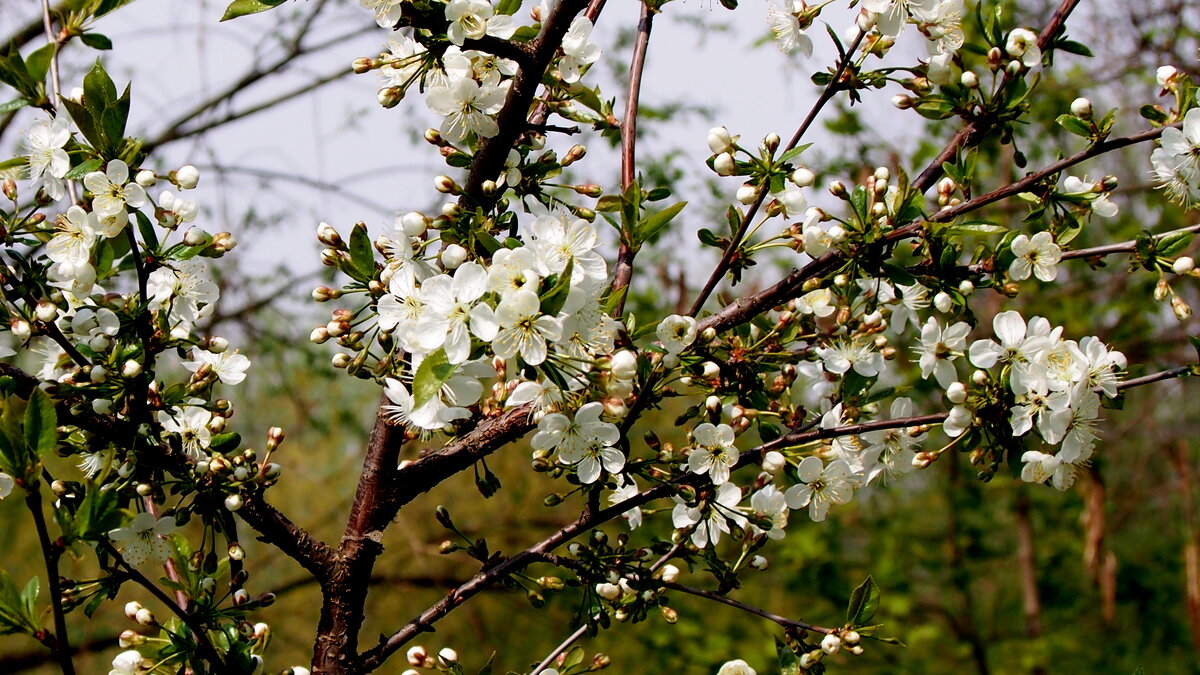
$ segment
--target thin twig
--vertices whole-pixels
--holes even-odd
[[[63,43],[55,34],[53,30],[49,0],[41,0],[43,28],[47,39],[53,46],[51,54],[49,67],[54,98],[53,106],[57,109],[62,103],[62,99],[58,59],[58,53]],[[75,182],[68,179],[67,184],[68,193],[72,203],[78,202],[78,197]]]
[[[35,478],[27,488],[26,504],[33,517],[48,576],[48,584],[55,629],[52,644],[52,651],[64,675],[75,675],[62,598],[63,596],[58,565],[62,550],[61,541],[51,542],[43,510],[39,482]]]
[[[713,591],[696,588],[672,582],[663,582],[663,587],[721,603],[769,620],[787,629],[798,629],[825,634],[833,633],[833,629],[818,626],[780,616]]]
[[[740,245],[756,213],[768,195],[768,186],[764,184],[760,188],[756,199],[742,219],[737,230],[733,235],[720,260],[695,300],[689,312],[689,316],[696,317],[710,295],[728,270],[733,260],[738,254]],[[833,76],[815,102],[787,145],[783,148],[781,154],[793,149],[804,136],[823,108],[836,94],[842,87],[842,79],[865,35],[865,31],[859,30],[854,40],[846,50]]]
[[[621,189],[623,194],[634,181],[636,170],[636,156],[637,122],[641,85],[647,50],[655,11],[647,1],[643,0],[636,38],[631,62],[625,111],[621,124]],[[638,251],[633,240],[636,223],[624,223],[628,230],[621,238],[610,294],[619,294],[611,316],[620,317],[624,311],[626,295],[623,291],[629,286],[633,272],[633,261]]]

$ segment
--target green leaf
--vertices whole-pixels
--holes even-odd
[[[955,223],[938,229],[939,233],[964,236],[973,235],[1002,234],[1007,232],[1008,228],[1002,225],[985,221],[967,221],[969,222]]]
[[[75,512],[73,523],[69,526],[61,522],[65,536],[70,529],[75,538],[86,540],[95,540],[121,525],[123,517],[119,509],[119,497],[115,490],[101,490],[98,485],[88,485],[83,499]]]
[[[930,96],[923,98],[917,102],[913,108],[919,114],[928,119],[937,120],[946,119],[954,115],[954,103],[946,98],[938,96]]]
[[[1151,104],[1144,104],[1139,109],[1139,114],[1145,119],[1158,124],[1162,124],[1168,121],[1169,117],[1166,112],[1159,107]]]
[[[25,60],[26,69],[32,79],[37,82],[44,82],[48,71],[55,48],[53,44],[49,43],[31,53]]]
[[[28,156],[19,156],[0,162],[0,171],[3,171],[24,166],[28,164]]]
[[[64,178],[68,180],[82,180],[87,174],[101,170],[104,164],[102,159],[96,158],[84,162],[72,168],[65,174]]]
[[[104,35],[96,33],[85,33],[80,36],[80,40],[86,45],[98,50],[110,50],[113,46],[111,39]]]
[[[412,410],[419,409],[438,395],[442,387],[454,373],[456,369],[455,364],[449,364],[444,348],[440,348],[426,357],[421,363],[414,376],[413,383],[413,397]]]
[[[800,667],[800,659],[784,642],[777,637],[775,637],[776,652],[778,661],[779,669],[781,675],[805,675],[805,671]]]
[[[571,279],[573,274],[574,258],[571,257],[553,285],[540,296],[541,311],[545,314],[554,317],[564,305],[571,288]]]
[[[57,443],[57,415],[53,400],[43,390],[35,387],[26,406],[24,422],[26,441],[27,446],[37,458],[43,457],[53,450]]]
[[[269,10],[274,8],[282,4],[285,0],[234,0],[228,6],[220,20],[225,21]]]
[[[1194,237],[1194,233],[1190,232],[1176,232],[1162,236],[1156,241],[1155,248],[1156,255],[1163,257],[1172,257],[1184,251],[1191,243]]]
[[[154,227],[150,220],[140,209],[134,212],[139,231],[142,237],[145,248],[151,253],[157,253],[160,246]]]
[[[1093,131],[1090,125],[1081,119],[1071,114],[1061,114],[1055,120],[1057,124],[1072,134],[1086,138],[1092,137]]]
[[[236,432],[225,432],[211,437],[210,442],[210,447],[213,451],[226,453],[236,449],[240,445],[241,439],[240,435]]]
[[[21,597],[24,604],[25,612],[27,616],[35,616],[37,613],[37,602],[40,592],[40,577],[34,576],[29,581],[21,593]]]
[[[17,110],[30,104],[28,100],[24,98],[18,98],[6,103],[0,104],[0,114],[5,114]]]
[[[500,0],[495,9],[496,14],[513,16],[519,9],[522,3],[521,0]]]
[[[1090,57],[1094,56],[1091,50],[1085,45],[1077,41],[1061,39],[1053,45],[1058,49],[1070,53],[1083,56]]]
[[[616,195],[606,195],[599,198],[596,205],[596,210],[602,212],[616,212],[620,210],[622,205],[622,200],[620,196]]]
[[[638,224],[635,234],[635,248],[652,239],[662,232],[676,215],[680,213],[687,204],[684,200],[668,207],[641,220]]]
[[[40,83],[32,78],[15,44],[10,44],[7,50],[0,59],[0,81],[12,87],[26,98],[32,100],[37,100],[41,98]]]
[[[25,609],[25,602],[21,593],[7,572],[0,568],[0,635],[17,634],[34,634],[39,628]]]
[[[877,610],[879,605],[880,593],[871,576],[868,576],[852,593],[847,610],[847,622],[854,627],[867,625]]]
[[[349,249],[352,264],[358,274],[355,278],[360,281],[368,281],[373,277],[375,270],[375,263],[373,246],[364,223],[360,222],[354,226],[350,236]]]

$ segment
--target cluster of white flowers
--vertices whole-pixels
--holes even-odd
[[[596,250],[597,236],[592,224],[564,213],[547,212],[526,225],[527,241],[514,248],[501,248],[488,259],[465,260],[466,250],[451,243],[434,256],[430,241],[422,238],[426,225],[425,217],[414,212],[397,218],[394,231],[376,241],[386,260],[379,280],[388,287],[376,303],[378,328],[411,356],[409,373],[387,380],[387,393],[394,404],[386,409],[393,419],[425,431],[438,431],[469,415],[467,408],[479,402],[485,391],[483,381],[496,378],[499,369],[511,373],[530,373],[539,366],[542,374],[533,379],[519,377],[506,380],[498,391],[509,407],[533,402],[538,414],[560,411],[541,417],[542,435],[536,445],[548,453],[557,450],[559,461],[576,467],[585,483],[597,480],[600,466],[613,473],[624,463],[610,446],[617,440],[609,431],[590,435],[585,443],[576,431],[599,423],[600,403],[576,410],[574,425],[563,412],[569,392],[581,389],[599,357],[612,355],[618,323],[609,317],[600,304],[608,267]],[[438,393],[421,402],[402,380],[413,381],[429,357],[444,366]],[[636,366],[625,355],[613,358],[613,384],[625,395],[631,393]],[[550,380],[544,374],[551,370],[562,379]]]
[[[1164,190],[1172,200],[1190,207],[1200,201],[1200,110],[1192,109],[1187,112],[1180,128],[1170,127],[1163,130],[1160,146],[1151,152],[1153,171],[1158,186]]]
[[[453,143],[492,137],[499,131],[495,117],[502,108],[512,81],[518,70],[518,62],[483,51],[462,49],[467,40],[478,40],[485,37],[507,39],[512,37],[517,27],[510,16],[495,13],[495,8],[486,0],[451,0],[444,7],[449,45],[437,57],[413,37],[401,34],[389,40],[389,51],[383,54],[377,63],[384,82],[379,92],[379,102],[389,108],[398,103],[412,83],[418,83],[428,107],[445,118],[440,128],[443,137]],[[586,68],[597,61],[602,53],[600,47],[591,41],[592,22],[584,16],[577,16],[564,37],[558,63],[560,76],[564,83],[576,83]],[[393,0],[362,0],[364,6],[374,9],[380,26],[393,27],[399,19],[400,3]]]
[[[1024,437],[1034,430],[1047,446],[1059,446],[1054,454],[1031,449],[1022,456],[1025,466],[1021,478],[1037,484],[1051,478],[1054,486],[1065,490],[1073,483],[1079,469],[1091,456],[1098,438],[1096,428],[1101,395],[1115,398],[1126,359],[1122,353],[1110,349],[1097,338],[1089,336],[1078,341],[1062,339],[1062,327],[1054,327],[1043,317],[1034,317],[1027,322],[1017,311],[1006,311],[995,316],[993,324],[997,340],[985,339],[972,342],[967,353],[971,364],[980,369],[971,378],[977,389],[969,390],[956,382],[947,387],[947,397],[955,404],[943,427],[948,436],[957,437],[978,423],[977,413],[988,406],[1002,405],[1007,411],[1009,431],[1012,437]]]

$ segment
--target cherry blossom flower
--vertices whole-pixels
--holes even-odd
[[[562,50],[563,54],[559,62],[559,71],[564,82],[571,83],[578,81],[581,76],[581,69],[585,66],[595,63],[602,54],[601,48],[589,40],[593,27],[592,23],[587,17],[580,15],[574,19],[562,41]]]
[[[210,446],[211,432],[208,425],[212,418],[212,414],[209,410],[196,406],[186,406],[184,407],[173,407],[171,411],[159,411],[157,417],[165,432],[179,435],[182,449],[191,460],[197,461],[208,458],[205,450]]]
[[[737,505],[741,499],[741,490],[737,485],[727,481],[716,488],[715,498],[703,501],[695,507],[689,507],[676,497],[677,502],[672,512],[672,521],[675,528],[681,530],[694,527],[691,537],[692,543],[699,548],[704,548],[711,544],[716,545],[719,541],[722,533],[730,533],[730,521],[740,527],[744,527],[748,521],[737,510]]]
[[[963,0],[924,0],[919,2],[912,2],[910,7],[911,17],[916,23],[919,31],[928,39],[927,47],[931,55],[950,54],[958,51],[964,43],[964,36],[961,26],[963,11]]]
[[[483,139],[496,135],[499,128],[493,117],[503,106],[507,91],[503,86],[479,85],[473,79],[457,79],[445,87],[430,88],[425,101],[431,110],[446,117],[439,130],[447,139],[457,142],[464,141],[471,133]]]
[[[134,650],[127,650],[117,655],[112,662],[112,668],[108,675],[141,675],[144,671],[142,667],[144,663],[144,659],[138,651]]]
[[[757,675],[756,671],[743,660],[739,659],[725,662],[720,668],[717,675]]]
[[[616,425],[600,420],[600,416],[603,412],[603,404],[595,401],[585,404],[570,417],[562,413],[553,413],[545,415],[539,422],[537,431],[531,440],[531,445],[535,450],[550,451],[567,454],[568,459],[563,463],[574,464],[594,445],[609,446],[619,442],[620,433]]]
[[[1021,475],[1022,480],[1033,483],[1043,483],[1049,480],[1056,489],[1067,490],[1072,486],[1077,476],[1077,465],[1062,461],[1059,457],[1038,451],[1026,451],[1020,459],[1025,463]]]
[[[656,329],[656,335],[661,342],[668,354],[678,355],[692,344],[696,338],[697,332],[695,319],[689,316],[671,315],[662,320]]]
[[[608,274],[607,265],[603,257],[595,249],[598,239],[595,228],[585,220],[566,215],[552,213],[537,217],[527,228],[530,235],[529,246],[534,253],[539,267],[539,272],[543,277],[564,272],[568,261],[573,261],[571,284],[577,284],[588,278],[606,282]]]
[[[46,254],[49,259],[57,263],[71,263],[77,265],[87,263],[96,240],[97,217],[76,205],[72,205],[65,214],[60,214],[56,221],[57,232],[46,245]]]
[[[609,506],[614,506],[622,503],[638,495],[639,489],[633,477],[627,477],[623,474],[618,473],[615,475],[617,487],[607,495],[606,501]],[[643,514],[640,507],[634,507],[622,513],[629,526],[630,530],[637,529],[642,524]]]
[[[41,188],[54,201],[61,199],[66,193],[64,177],[70,169],[70,158],[64,147],[69,140],[71,135],[69,124],[65,118],[57,117],[50,120],[43,120],[36,123],[28,130],[26,137],[29,154],[29,176],[33,183],[33,189]]]
[[[927,379],[932,373],[941,387],[946,388],[956,380],[956,372],[953,363],[963,352],[966,347],[966,337],[970,330],[970,326],[964,322],[959,322],[945,328],[941,327],[935,318],[930,317],[922,328],[920,342],[914,349],[920,356],[919,361],[922,378]]]
[[[92,209],[100,218],[113,217],[128,207],[140,208],[146,203],[147,197],[144,189],[136,183],[129,182],[129,168],[123,160],[114,159],[109,161],[104,172],[97,171],[86,174],[83,180],[85,187],[93,193]]]
[[[391,28],[395,26],[400,19],[403,2],[402,0],[360,0],[361,6],[365,8],[373,11],[377,24],[382,28]]]
[[[485,0],[453,0],[445,7],[445,17],[450,24],[447,30],[447,36],[452,43],[461,47],[466,39],[479,39],[487,35],[504,39],[511,38],[516,29],[511,17],[506,15],[495,15],[492,5]]]
[[[786,490],[785,497],[788,507],[794,510],[809,507],[810,518],[816,523],[824,520],[831,505],[849,503],[858,484],[858,479],[849,466],[843,460],[835,460],[825,466],[819,458],[810,456],[801,461],[796,471],[801,482]]]
[[[866,444],[863,452],[865,463],[870,467],[866,473],[866,482],[870,483],[879,478],[889,479],[899,477],[912,471],[915,450],[927,436],[923,433],[914,437],[907,428],[895,428],[867,432],[861,435]],[[913,415],[912,401],[905,397],[900,397],[891,402],[889,419],[903,419]]]
[[[1024,28],[1017,28],[1010,32],[1006,42],[1005,51],[1010,57],[1019,58],[1024,66],[1032,68],[1040,64],[1042,60],[1042,54],[1038,42],[1038,36],[1031,30]]]
[[[692,432],[695,447],[691,451],[688,458],[688,469],[698,475],[707,473],[713,484],[719,485],[729,480],[731,470],[737,462],[739,455],[734,443],[735,439],[733,428],[726,424],[714,425],[706,422],[699,425]]]
[[[479,300],[487,290],[487,273],[482,265],[472,261],[459,265],[453,276],[439,275],[425,281],[420,288],[420,299],[424,306],[414,330],[415,341],[422,350],[432,352],[444,346],[448,361],[453,364],[461,363],[469,357],[472,333],[486,342],[495,337],[497,328],[495,316],[491,308]]]
[[[765,521],[771,525],[770,530],[765,530],[752,522],[750,526],[753,532],[760,535],[765,534],[769,539],[776,540],[784,538],[788,520],[789,510],[786,500],[785,495],[772,484],[768,484],[751,496],[750,509],[754,516],[761,521]]]
[[[495,320],[499,324],[492,343],[493,353],[500,358],[509,359],[519,354],[528,365],[539,365],[547,359],[547,341],[553,342],[560,339],[562,330],[561,320],[541,314],[539,298],[533,291],[521,290],[506,297],[499,302],[495,310]]]
[[[193,360],[186,361],[182,364],[188,371],[195,372],[203,365],[208,365],[222,383],[229,385],[238,385],[246,378],[246,371],[250,365],[250,360],[236,350],[217,354],[204,350],[196,349],[193,353]]]
[[[4,499],[10,495],[15,485],[15,480],[13,476],[0,472],[0,500]]]
[[[811,57],[813,52],[813,41],[804,31],[800,21],[800,15],[808,8],[803,0],[784,0],[784,9],[780,9],[773,4],[768,4],[768,23],[773,34],[775,41],[783,53],[788,54],[798,51],[805,59]]]
[[[159,519],[149,512],[143,512],[134,517],[128,526],[112,530],[107,534],[111,540],[123,545],[121,551],[124,559],[131,565],[139,566],[147,562],[162,563],[170,556],[172,549],[165,537],[171,535],[177,529],[174,517],[169,516]]]

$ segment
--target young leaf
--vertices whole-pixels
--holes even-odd
[[[375,263],[373,246],[364,223],[359,222],[354,227],[351,233],[349,245],[349,251],[352,264],[359,275],[355,277],[360,281],[368,281],[375,273]]]
[[[227,7],[220,20],[225,21],[269,10],[282,4],[284,0],[234,0]]]
[[[98,50],[111,50],[113,46],[111,39],[104,35],[97,33],[85,33],[80,36],[80,40],[86,45]]]
[[[51,59],[54,53],[54,45],[47,42],[47,44],[33,52],[26,58],[25,63],[27,71],[32,79],[36,82],[44,82],[50,65]]]
[[[776,652],[779,668],[781,675],[805,675],[805,671],[801,668],[799,657],[781,640],[777,637],[775,637]]]
[[[648,216],[638,223],[635,235],[635,247],[639,247],[644,243],[652,239],[665,229],[674,217],[680,213],[687,204],[687,201],[677,203],[658,212]]]
[[[39,458],[43,457],[53,450],[57,441],[57,416],[52,399],[43,391],[39,388],[34,388],[25,410],[24,426],[27,446],[34,455]]]
[[[419,366],[413,380],[413,398],[412,409],[417,410],[436,397],[443,386],[455,372],[456,367],[449,363],[444,349],[440,348],[426,357]]]
[[[570,257],[565,268],[551,288],[542,294],[540,298],[540,305],[542,313],[552,316],[556,316],[565,303],[571,287],[570,283],[573,272],[574,258]]]
[[[1061,114],[1056,119],[1056,123],[1072,134],[1086,138],[1090,138],[1093,133],[1091,126],[1076,116],[1069,114]]]
[[[871,576],[868,576],[852,593],[847,610],[847,622],[855,627],[868,624],[879,606],[880,593]]]

